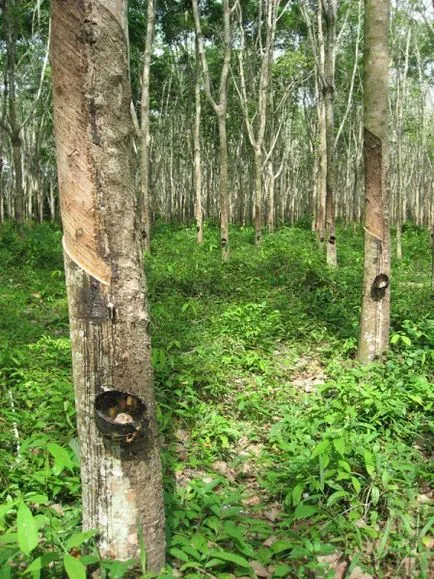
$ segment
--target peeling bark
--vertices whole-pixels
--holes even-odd
[[[53,91],[56,147],[62,220],[65,232],[65,257],[78,429],[80,444],[84,529],[98,529],[101,556],[124,560],[139,555],[139,527],[142,531],[150,570],[157,572],[164,566],[165,542],[161,471],[150,358],[149,319],[147,311],[134,182],[133,128],[129,108],[130,96],[125,28],[125,2],[121,0],[77,1],[73,3],[52,0],[53,35],[52,40]],[[147,428],[129,444],[106,438],[98,431],[95,420],[95,397],[102,392],[113,389],[135,395],[147,405]]]

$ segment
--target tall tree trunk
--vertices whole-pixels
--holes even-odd
[[[255,58],[259,46],[261,62],[257,94],[257,109],[252,120],[249,109],[249,92],[246,85],[244,66],[244,53],[246,49],[245,43],[244,24],[241,5],[237,4],[239,16],[240,46],[238,52],[239,57],[240,85],[239,94],[243,110],[250,143],[253,149],[255,174],[254,183],[255,242],[258,247],[262,240],[263,184],[264,179],[263,174],[263,147],[265,139],[268,107],[271,95],[271,73],[273,61],[274,41],[277,22],[277,16],[280,0],[264,0],[264,6],[260,0],[258,8],[258,31],[255,46]],[[263,25],[265,29],[265,38],[263,39]]]
[[[23,181],[22,158],[22,144],[19,126],[11,120],[11,125],[12,129],[11,135],[13,159],[14,175],[15,175],[14,186],[14,199],[15,221],[19,224],[24,223],[25,217],[24,192]],[[15,110],[15,98],[14,101],[10,101],[10,111],[12,107]],[[10,119],[14,118],[10,113]]]
[[[220,236],[222,257],[225,261],[229,259],[229,211],[228,166],[227,123],[227,105],[228,77],[230,69],[231,51],[231,16],[232,10],[228,0],[223,0],[224,42],[223,64],[221,72],[218,92],[219,96],[219,103],[215,100],[212,94],[211,81],[207,60],[204,49],[198,4],[198,0],[192,0],[197,42],[205,83],[205,89],[208,101],[213,108],[218,120],[219,137],[220,175],[219,193],[220,201]]]
[[[155,14],[155,10],[156,0],[148,0],[147,5],[147,24],[142,81],[141,114],[141,134],[140,167],[141,184],[140,191],[140,202],[142,226],[142,233],[144,240],[144,248],[149,253],[151,249],[151,221],[150,198],[150,176],[149,171],[150,139],[149,114],[150,92],[150,70]]]
[[[337,255],[335,225],[335,175],[336,171],[335,167],[334,104],[335,80],[335,61],[336,39],[336,0],[321,0],[323,17],[325,24],[326,37],[325,44],[325,60],[323,90],[325,105],[326,129],[327,166],[326,179],[326,203],[325,212],[326,234],[327,243],[326,246],[326,256],[327,264],[333,267],[337,267]]]
[[[126,2],[122,0],[97,0],[69,2],[52,0],[52,50],[54,117],[61,210],[64,232],[64,245],[78,429],[80,443],[84,529],[98,529],[98,543],[102,558],[126,559],[139,556],[141,532],[145,544],[149,570],[157,572],[163,567],[165,558],[164,518],[161,470],[150,359],[149,318],[146,306],[134,180],[134,158],[126,41]]]
[[[319,158],[316,179],[317,203],[316,221],[317,225],[318,239],[320,243],[324,243],[326,235],[325,225],[326,207],[326,194],[327,172],[327,141],[326,118],[326,110],[325,103],[322,92],[318,91],[317,99],[318,133],[318,154]]]
[[[262,170],[262,151],[260,147],[255,147],[254,152],[254,166],[255,170],[254,187],[254,199],[255,221],[255,245],[258,246],[261,244],[262,240]]]
[[[268,207],[267,224],[269,232],[274,233],[275,223],[275,180],[273,163],[271,159],[267,162],[267,167],[266,180],[267,186],[266,188],[268,196]]]
[[[406,90],[411,30],[409,27],[407,35],[403,71],[402,66],[401,58],[399,58],[397,68],[396,90],[397,94],[396,99],[396,119],[395,123],[396,127],[396,177],[397,181],[396,186],[396,255],[397,259],[402,259],[402,227],[404,215],[403,207],[404,203],[404,170],[403,149],[404,129],[403,131],[404,111],[404,103],[406,99]]]
[[[363,293],[358,358],[363,363],[371,362],[380,356],[388,348],[390,320],[390,247],[388,186],[387,182],[388,158],[387,138],[388,134],[388,36],[390,0],[365,0],[364,104],[365,108],[364,123],[365,195],[366,199],[365,214],[365,248]]]
[[[432,218],[431,237],[432,257],[432,268],[431,283],[431,288],[433,293],[434,291],[434,214]]]
[[[203,243],[203,219],[202,196],[202,181],[201,158],[201,145],[200,136],[201,114],[201,101],[200,78],[200,57],[197,37],[195,41],[196,49],[195,104],[194,144],[194,182],[196,195],[195,208],[195,212],[197,232],[197,241],[199,244]]]
[[[7,132],[11,140],[14,174],[14,205],[15,221],[19,224],[23,224],[25,217],[23,177],[22,160],[22,143],[20,134],[21,128],[18,118],[16,102],[16,66],[17,30],[14,13],[16,8],[15,4],[15,0],[6,0],[4,4],[6,35],[7,41],[6,45],[7,51],[6,58],[7,76],[6,74],[7,84],[8,122]]]
[[[220,178],[219,185],[220,207],[220,236],[222,257],[225,262],[229,259],[229,209],[228,186],[228,151],[226,125],[226,107],[224,110],[224,115],[219,115],[218,119],[220,152],[219,158],[220,160]]]

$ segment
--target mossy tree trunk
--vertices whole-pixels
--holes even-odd
[[[365,248],[363,293],[358,358],[363,363],[371,362],[380,356],[388,348],[390,320],[390,243],[389,220],[389,202],[387,178],[388,164],[388,67],[389,63],[388,48],[388,40],[390,0],[365,0],[364,102],[364,149],[365,171]]]
[[[78,430],[80,442],[84,529],[97,529],[100,553],[103,558],[129,559],[140,554],[139,538],[142,531],[150,570],[157,572],[163,567],[165,558],[164,519],[161,471],[150,358],[149,319],[146,305],[140,234],[134,183],[133,127],[130,112],[130,95],[126,38],[126,2],[122,0],[100,0],[67,2],[52,0],[52,53],[55,137],[64,243]],[[108,392],[118,399],[145,405],[145,418],[135,435],[116,439],[110,407],[102,423],[112,429],[112,436],[103,435],[98,427],[96,402]]]

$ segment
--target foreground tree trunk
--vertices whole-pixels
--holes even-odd
[[[388,36],[390,0],[365,0],[364,104],[365,108],[364,123],[365,194],[366,198],[365,217],[365,249],[363,294],[358,358],[364,364],[376,359],[388,348],[390,320],[390,254],[389,203],[387,183],[388,157],[387,137],[388,133]]]
[[[165,545],[161,471],[150,360],[149,319],[145,303],[144,280],[137,220],[134,175],[133,128],[130,113],[130,97],[126,40],[126,2],[122,0],[100,0],[68,2],[52,0],[52,53],[55,132],[70,322],[78,430],[80,442],[84,529],[98,529],[100,554],[104,558],[126,559],[139,556],[142,532],[150,571],[158,572],[164,564]]]

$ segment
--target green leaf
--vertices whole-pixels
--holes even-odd
[[[141,525],[139,525],[138,528],[138,539],[140,551],[140,561],[141,567],[143,574],[146,574],[147,570],[147,552],[143,534],[143,529]]]
[[[338,438],[340,439],[336,439],[333,441],[333,445],[337,452],[342,456],[345,454],[346,445],[345,444],[345,440],[342,438]]]
[[[225,534],[229,536],[231,538],[233,538],[237,540],[242,540],[244,535],[244,530],[241,526],[237,526],[233,523],[228,521],[225,521],[223,529]]]
[[[80,463],[80,448],[78,438],[74,437],[73,437],[69,440],[68,445],[74,453],[74,454]]]
[[[235,554],[222,551],[214,550],[210,550],[209,556],[222,561],[229,562],[233,563],[239,566],[250,570],[251,568],[250,563],[243,557]],[[205,565],[206,567],[210,566],[211,560]]]
[[[317,512],[317,508],[313,506],[304,504],[301,504],[297,506],[297,507],[294,514],[295,519],[299,520],[301,519],[305,519],[309,518]]]
[[[282,577],[289,577],[292,570],[294,569],[284,564],[278,564],[275,569],[274,572],[273,577],[279,578]]]
[[[69,538],[66,544],[66,548],[68,551],[75,547],[79,547],[82,544],[87,541],[91,538],[97,535],[98,531],[94,530],[89,530],[87,531],[80,532],[76,534]]]
[[[371,491],[371,499],[372,503],[374,506],[378,504],[379,499],[380,495],[380,491],[377,486],[372,486]]]
[[[351,467],[349,463],[345,461],[339,459],[338,464],[346,473],[350,473],[351,471]]]
[[[17,537],[19,548],[25,555],[29,555],[34,548],[38,545],[38,532],[36,523],[30,509],[23,503],[21,503],[18,509],[17,518]]]
[[[8,532],[1,536],[0,537],[0,545],[9,545],[13,544],[17,545],[18,542],[17,537],[17,533]]]
[[[71,471],[73,470],[73,464],[69,454],[67,450],[59,445],[55,443],[50,443],[47,447],[48,451],[53,457],[55,462],[53,470],[55,474],[59,475],[62,471],[66,468]]]
[[[375,474],[375,470],[374,461],[373,457],[371,453],[367,451],[366,450],[364,454],[365,466],[366,470],[369,475],[372,476]]]
[[[169,551],[170,555],[171,555],[175,558],[180,560],[181,561],[188,562],[190,559],[188,555],[180,549],[176,547],[172,547]]]
[[[366,464],[365,467],[367,472],[371,477],[374,476],[375,472],[375,467],[371,464]]]
[[[271,550],[274,554],[278,554],[285,551],[292,550],[294,547],[294,543],[290,541],[286,540],[279,540],[274,542],[271,546]]]
[[[119,561],[108,562],[104,562],[103,567],[109,571],[109,575],[110,579],[121,579],[131,567],[135,564],[135,560],[131,559],[123,562]]]
[[[15,503],[11,502],[12,503],[7,503],[0,505],[0,520],[15,509]]]
[[[206,555],[209,551],[208,543],[208,539],[203,535],[199,534],[195,534],[191,539],[191,545],[200,552]]]
[[[361,485],[359,481],[356,477],[352,477],[351,479],[353,487],[356,493],[359,494],[361,490]]]
[[[25,496],[26,502],[34,504],[47,504],[49,501],[48,496],[44,494],[34,493],[30,493]]]
[[[320,442],[315,448],[312,454],[312,458],[314,458],[319,455],[323,453],[330,445],[330,440],[326,439]]]
[[[292,490],[292,501],[294,506],[298,505],[300,502],[304,488],[304,485],[296,485]]]
[[[86,579],[86,568],[79,559],[75,558],[68,554],[64,554],[64,567],[69,579]]]
[[[36,573],[42,569],[46,567],[51,563],[59,559],[58,553],[48,553],[41,556],[34,560],[27,568],[24,574],[32,573]]]
[[[327,502],[327,506],[331,506],[337,502],[340,498],[348,496],[348,493],[345,491],[337,491],[333,493],[332,493],[328,499]]]

